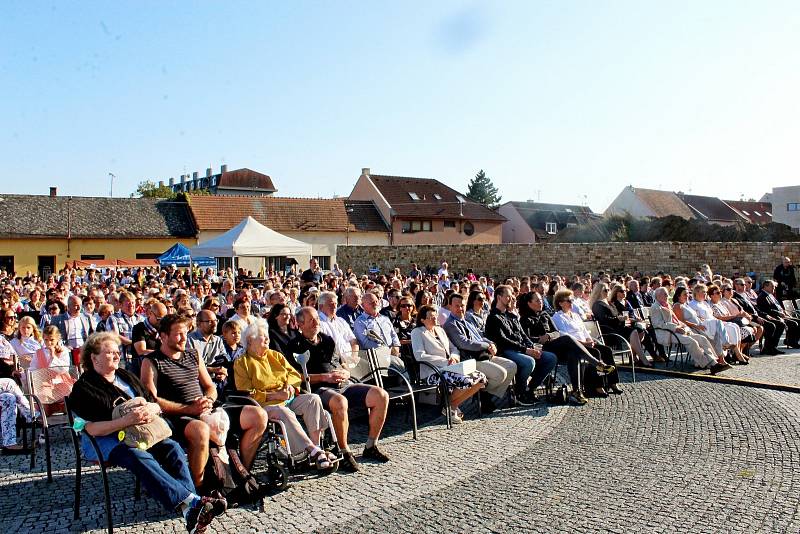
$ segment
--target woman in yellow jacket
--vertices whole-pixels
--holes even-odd
[[[267,323],[262,319],[258,319],[245,329],[243,336],[243,346],[245,353],[234,362],[234,378],[237,391],[245,391],[266,410],[270,421],[280,421],[285,425],[290,452],[295,454],[305,449],[318,469],[328,469],[335,458],[318,447],[320,435],[328,426],[328,420],[324,413],[320,397],[315,394],[300,393],[301,376],[287,361],[280,352],[269,349],[269,337]],[[303,430],[297,418],[298,415],[302,417],[308,430],[308,434]]]

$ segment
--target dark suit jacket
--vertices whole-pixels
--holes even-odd
[[[477,360],[486,359],[481,356],[488,348],[490,343],[488,339],[480,337],[474,325],[470,325],[475,331],[472,337],[469,336],[467,324],[465,320],[460,320],[451,314],[445,323],[443,328],[451,343],[457,347],[463,359],[473,358]]]
[[[768,316],[775,317],[781,317],[784,311],[779,301],[772,295],[763,290],[761,290],[758,295],[757,304],[758,309]]]
[[[636,292],[628,291],[626,294],[626,300],[629,302],[633,309],[638,309],[643,308],[649,306],[644,295],[640,292]]]
[[[758,310],[754,307],[748,298],[744,297],[737,293],[733,293],[733,297],[736,301],[742,308],[746,312],[755,317],[759,316]]]

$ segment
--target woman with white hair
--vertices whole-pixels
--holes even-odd
[[[320,435],[329,426],[319,395],[299,392],[302,378],[280,352],[269,349],[269,328],[263,319],[258,318],[243,331],[242,342],[245,353],[233,363],[235,386],[237,390],[245,391],[265,409],[270,421],[281,421],[286,429],[288,443],[293,454],[305,450],[317,468],[324,471],[330,468],[336,456],[327,453],[318,447]],[[309,431],[305,432],[297,419],[298,415],[302,417]]]

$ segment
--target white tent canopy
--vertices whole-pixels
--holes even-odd
[[[268,256],[293,257],[301,263],[311,258],[312,248],[310,244],[285,236],[261,224],[252,217],[248,216],[232,229],[217,237],[200,244],[190,249],[192,256],[231,257],[263,257]]]

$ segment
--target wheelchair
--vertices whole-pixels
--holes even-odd
[[[264,481],[271,490],[276,493],[288,489],[290,476],[295,475],[305,475],[316,470],[307,451],[292,451],[288,440],[286,427],[282,421],[270,421],[260,443],[256,459],[257,464],[262,457],[266,465]],[[338,440],[333,425],[331,416],[328,411],[323,411],[329,427],[321,434],[318,446],[326,452],[335,455],[330,468],[318,471],[319,476],[326,476],[338,470],[338,466],[343,457],[342,451],[338,448]],[[223,406],[235,406],[252,405],[260,407],[258,403],[248,396],[246,392],[239,391],[227,395]]]

